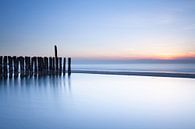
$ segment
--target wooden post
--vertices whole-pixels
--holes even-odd
[[[16,56],[14,56],[13,59],[14,65],[13,63],[14,67],[14,77],[18,77],[18,71],[19,73],[18,68],[18,61]]]
[[[62,58],[60,56],[59,61],[59,73],[61,76],[62,70]]]
[[[4,71],[3,69],[4,77],[7,78],[7,70],[8,72],[7,67],[7,56],[4,56],[3,63],[3,65],[4,69],[3,67]]]
[[[54,48],[55,54],[55,74],[59,73],[58,72],[58,61],[57,50],[57,46],[55,44]]]
[[[42,68],[42,73],[44,76],[45,72],[45,66],[44,57],[41,57],[41,62],[42,66],[41,64]]]
[[[49,57],[49,74],[52,74],[52,57]]]
[[[30,66],[29,70],[30,72],[30,76],[34,75],[33,74],[33,57],[30,57]]]
[[[3,59],[1,55],[0,57],[0,78],[2,78],[2,59]]]
[[[56,75],[58,72],[58,58],[55,58],[55,69],[56,67],[55,71]]]
[[[25,73],[24,71],[25,75],[29,75],[30,71],[30,57],[25,57]]]
[[[24,74],[27,75],[28,73],[28,60],[26,56],[24,58]]]
[[[27,56],[27,75],[30,75],[30,68],[31,64],[30,61],[31,61],[29,56],[28,58]]]
[[[37,75],[38,74],[37,61],[37,57],[32,57],[32,61],[33,67],[32,65],[33,69],[34,75]]]
[[[19,58],[18,56],[18,60],[20,65],[20,77],[24,77],[24,57],[20,56]]]
[[[55,44],[54,48],[55,54],[55,58],[57,58],[57,46]]]
[[[48,74],[48,57],[44,57],[44,66],[45,74]]]
[[[43,73],[43,64],[44,66],[43,62],[44,64],[43,59],[42,57],[38,57],[38,74],[42,75]]]
[[[66,58],[63,58],[63,75],[67,74],[66,73]]]
[[[12,58],[11,56],[8,56],[8,60],[9,70],[8,74],[9,72],[9,76],[11,79],[13,71]]]
[[[34,67],[36,76],[38,73],[38,59],[39,58],[35,57],[35,66]]]
[[[34,61],[34,57],[30,57],[30,75],[32,76],[33,75],[33,71]]]
[[[55,74],[55,57],[53,57],[52,60],[52,65],[53,67],[52,74]]]
[[[41,57],[38,57],[38,76],[41,72]]]
[[[21,67],[20,65],[21,71],[21,77],[24,77],[25,73],[24,69],[25,71],[24,61],[24,57],[20,57],[21,62],[20,63]]]
[[[69,56],[68,61],[68,74],[70,77],[71,73],[71,58]]]
[[[41,59],[41,73],[44,74],[44,60],[42,56]]]

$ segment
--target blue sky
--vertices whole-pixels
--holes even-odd
[[[53,45],[57,44],[60,56],[66,56],[88,58],[110,58],[108,59],[123,58],[155,58],[166,59],[180,57],[195,57],[195,0],[52,0],[0,0],[0,55],[44,55],[48,56],[53,55]]]

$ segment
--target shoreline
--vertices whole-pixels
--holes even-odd
[[[109,71],[94,71],[78,70],[72,70],[72,73],[78,73],[93,74],[98,74],[113,75],[120,75],[135,76],[145,76],[160,77],[166,77],[181,78],[195,78],[195,74],[181,73],[170,73],[154,72],[125,72]]]

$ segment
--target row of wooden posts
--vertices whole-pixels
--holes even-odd
[[[21,57],[12,56],[14,57],[8,56],[0,56],[0,78],[15,77],[19,77],[17,76],[23,77],[28,76],[47,75],[65,75],[66,73],[66,58],[58,57],[27,57],[19,56]],[[68,65],[67,72],[70,77],[71,74],[71,58],[68,58]]]

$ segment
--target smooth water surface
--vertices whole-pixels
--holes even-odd
[[[72,74],[70,78],[66,77],[49,77],[29,78],[5,80],[0,80],[0,129],[195,129],[195,79],[166,78],[160,77],[148,77],[130,76],[108,75]]]
[[[195,74],[195,64],[193,63],[122,63],[118,62],[120,63],[113,63],[105,64],[107,63],[99,64],[92,63],[84,64],[79,64],[73,63],[72,68],[74,70],[95,71],[103,71],[120,72],[152,72],[167,73],[165,72],[172,73],[186,73]]]

